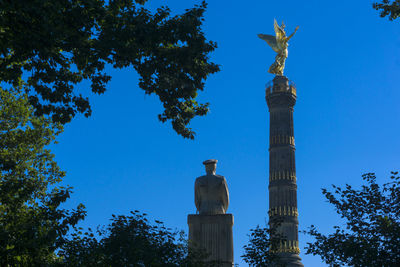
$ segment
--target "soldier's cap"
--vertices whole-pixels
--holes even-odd
[[[205,165],[211,164],[215,164],[219,161],[215,159],[209,159],[207,160],[206,160],[202,163]]]

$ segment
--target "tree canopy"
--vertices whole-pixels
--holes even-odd
[[[66,210],[59,207],[70,197],[71,188],[58,186],[57,184],[65,174],[58,166],[54,160],[54,156],[46,147],[54,141],[56,135],[61,132],[62,127],[43,117],[36,117],[26,95],[18,90],[5,90],[0,87],[0,266],[45,266],[56,258],[54,252],[64,244],[68,230],[84,217],[85,213],[83,205],[79,205],[75,210]]]
[[[398,18],[399,16],[400,18],[400,0],[396,0],[392,1],[388,0],[382,0],[382,2],[373,4],[373,8],[380,11],[380,15],[381,17],[385,17],[388,16],[389,20],[393,20]]]
[[[334,227],[334,233],[327,235],[321,233],[313,226],[306,232],[315,238],[315,242],[306,244],[307,254],[320,255],[323,261],[332,266],[377,267],[375,266],[389,267],[400,266],[400,178],[397,172],[392,172],[391,181],[380,186],[376,181],[376,177],[373,173],[369,173],[362,176],[363,180],[368,184],[363,185],[361,189],[355,189],[350,185],[346,184],[345,188],[334,186],[334,193],[328,191],[323,188],[323,193],[329,202],[334,205],[336,211],[345,221],[345,227],[337,226]]]
[[[206,255],[202,250],[192,250],[187,244],[182,232],[174,231],[165,227],[163,223],[155,220],[155,224],[151,224],[144,214],[134,211],[128,216],[121,215],[117,216],[113,215],[110,224],[103,228],[99,228],[94,232],[90,229],[83,234],[76,232],[72,235],[72,239],[67,243],[66,242],[59,254],[62,258],[62,264],[66,266],[164,266],[168,267],[181,266],[211,266],[202,262]]]
[[[280,259],[277,253],[282,244],[286,239],[286,237],[279,233],[279,228],[282,222],[282,218],[276,216],[271,218],[268,226],[264,227],[257,226],[256,228],[250,230],[249,240],[248,244],[244,246],[244,254],[241,256],[246,263],[250,266],[258,267],[269,266],[284,267],[285,265]]]
[[[0,1],[0,82],[13,88],[24,81],[24,88],[29,96],[29,102],[34,106],[36,116],[49,115],[54,122],[68,123],[76,114],[81,113],[88,117],[92,112],[88,97],[88,91],[81,82],[87,80],[91,91],[96,94],[103,94],[111,78],[106,72],[107,65],[117,68],[134,68],[140,76],[139,86],[147,94],[157,94],[165,110],[159,117],[161,122],[171,121],[174,131],[186,138],[194,139],[194,131],[187,127],[193,117],[205,115],[208,111],[208,103],[202,104],[196,101],[197,92],[204,89],[204,82],[208,75],[219,71],[219,66],[209,61],[209,54],[217,47],[214,42],[206,40],[201,28],[206,5],[204,1],[199,5],[187,10],[181,15],[171,16],[169,7],[160,7],[154,13],[143,6],[146,0],[58,0],[21,0],[19,1]]]

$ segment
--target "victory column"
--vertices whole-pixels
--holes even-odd
[[[269,141],[270,145],[269,152],[269,218],[270,227],[274,227],[273,222],[278,218],[282,221],[277,229],[279,233],[285,237],[285,241],[283,241],[276,252],[280,259],[289,267],[304,267],[299,256],[298,227],[297,192],[295,161],[295,150],[293,120],[293,110],[296,100],[296,89],[283,74],[286,59],[288,55],[288,42],[299,28],[298,26],[290,36],[286,37],[285,29],[285,25],[279,26],[275,19],[274,22],[274,28],[276,36],[263,34],[259,34],[258,37],[267,42],[277,54],[275,61],[270,67],[268,72],[276,75],[273,80],[271,86],[267,86],[266,91],[266,100],[269,108],[270,116],[270,136]]]

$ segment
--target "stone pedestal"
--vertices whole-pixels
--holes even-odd
[[[205,249],[210,255],[207,260],[212,261],[218,261],[222,263],[221,267],[232,267],[234,262],[233,253],[233,237],[232,228],[234,221],[232,214],[220,214],[216,215],[188,215],[189,235],[189,242],[192,244],[197,245]]]

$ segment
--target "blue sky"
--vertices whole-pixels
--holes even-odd
[[[264,225],[267,219],[268,199],[268,148],[269,116],[265,98],[265,84],[274,77],[266,71],[274,60],[275,54],[264,41],[257,38],[257,33],[272,34],[274,17],[280,22],[284,19],[289,35],[298,24],[301,28],[291,40],[285,73],[297,86],[298,97],[294,114],[298,187],[299,230],[304,230],[313,223],[324,233],[330,233],[333,226],[343,223],[321,194],[321,188],[348,183],[356,186],[361,184],[361,173],[376,172],[380,182],[386,181],[391,170],[399,170],[400,155],[399,151],[400,47],[400,21],[391,22],[379,17],[378,12],[372,9],[372,1],[359,0],[355,1],[210,1],[205,17],[204,28],[207,38],[218,43],[218,48],[211,56],[212,60],[221,65],[221,71],[207,79],[205,91],[199,94],[199,101],[210,102],[211,111],[207,116],[194,119],[191,127],[198,133],[194,141],[184,139],[176,134],[169,124],[161,124],[156,117],[163,110],[156,96],[147,96],[137,87],[138,77],[134,70],[109,70],[113,78],[105,95],[91,97],[93,115],[89,118],[79,117],[67,126],[53,149],[60,166],[68,173],[63,183],[73,186],[75,192],[66,206],[71,207],[84,202],[89,213],[82,226],[94,227],[108,222],[112,214],[127,214],[131,209],[148,213],[151,218],[162,220],[167,226],[187,231],[187,215],[195,212],[193,187],[195,178],[204,174],[203,159],[218,158],[217,173],[226,177],[229,186],[231,203],[228,211],[235,216],[234,233],[235,262],[246,266],[239,256],[243,254],[242,246],[247,243],[249,230],[259,224]],[[151,9],[167,4],[177,15],[200,1],[152,0],[146,5]],[[304,254],[304,246],[310,238],[300,233],[301,256],[306,267],[325,266],[319,257]]]

